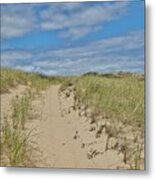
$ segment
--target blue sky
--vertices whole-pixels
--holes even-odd
[[[95,71],[100,73],[124,71],[140,73],[144,73],[144,2],[139,0],[135,1],[95,2],[61,3],[23,4],[9,4],[1,5],[1,64],[2,66],[38,72],[48,75],[79,75],[91,71]]]

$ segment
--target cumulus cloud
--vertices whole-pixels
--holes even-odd
[[[103,73],[108,72],[124,71],[137,72],[144,73],[144,56],[143,52],[144,44],[144,32],[140,30],[141,31],[135,31],[119,37],[108,38],[104,40],[100,40],[81,47],[76,47],[61,49],[53,50],[49,50],[42,52],[37,52],[20,51],[10,50],[2,51],[2,66],[6,66],[23,69],[27,71],[33,71],[38,72],[49,75],[71,75],[82,74],[90,71],[94,71]]]

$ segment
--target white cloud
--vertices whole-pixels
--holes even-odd
[[[65,38],[71,37],[72,39],[76,39],[85,35],[92,32],[99,30],[102,26],[106,22],[118,19],[122,16],[127,13],[128,2],[115,2],[111,3],[107,2],[91,3],[92,4],[86,3],[50,3],[46,4],[46,8],[39,8],[44,6],[41,4],[23,4],[25,5],[20,4],[2,5],[1,10],[1,35],[3,39],[23,36],[27,33],[34,31],[39,31],[41,30],[46,31],[61,30],[60,35],[62,37],[67,37]]]
[[[1,56],[2,60],[5,59],[5,61],[20,60],[25,59],[29,59],[34,55],[30,52],[26,51],[19,51],[13,50],[10,50],[6,51],[2,51]]]
[[[70,28],[66,30],[65,30],[61,33],[60,34],[61,37],[68,38],[77,39],[93,31],[97,31],[101,29],[101,27],[99,26],[94,27],[90,26],[78,26],[80,27],[76,27]]]
[[[13,5],[2,5],[1,10],[1,35],[2,39],[10,38],[14,37],[18,37],[22,36],[27,33],[35,29],[35,18],[33,10],[31,6]]]
[[[56,6],[51,5],[49,8],[41,12],[42,21],[41,24],[41,28],[45,30],[62,30],[65,28],[64,32],[61,35],[63,34],[63,37],[69,37],[69,36],[74,38],[81,37],[90,32],[96,31],[101,25],[102,24],[108,21],[114,20],[118,19],[127,12],[127,10],[128,2],[117,2],[113,3],[103,2],[105,3],[100,2],[99,4],[92,5],[88,5],[88,3],[84,3],[83,6],[79,3],[72,3],[71,7],[74,4],[73,8],[68,8],[70,5],[66,3],[59,4],[59,10],[57,10]]]
[[[144,31],[134,31],[136,32],[131,32],[125,35],[118,37],[109,38],[104,40],[100,40],[84,46],[78,47],[67,48],[65,49],[51,50],[40,52],[28,52],[14,51],[16,50],[10,51],[2,51],[2,65],[11,67],[20,68],[24,69],[28,71],[39,71],[40,73],[56,75],[61,74],[59,75],[82,74],[90,71],[105,72],[124,71],[139,72],[143,73],[144,69],[144,56],[143,52],[144,42]],[[134,53],[135,51],[139,53],[136,54]]]

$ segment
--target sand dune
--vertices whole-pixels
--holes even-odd
[[[126,162],[125,164],[124,154],[115,147],[118,146],[118,142],[115,138],[111,138],[106,131],[108,125],[106,119],[102,119],[96,122],[92,122],[92,120],[89,116],[91,110],[89,109],[86,110],[83,105],[78,105],[73,88],[75,87],[69,87],[64,90],[60,90],[61,85],[51,85],[47,90],[43,91],[41,96],[37,96],[33,99],[32,104],[32,109],[37,115],[31,119],[26,122],[26,126],[25,130],[27,131],[33,130],[31,136],[31,140],[33,144],[35,151],[32,150],[31,160],[34,162],[34,166],[39,167],[69,168],[93,168],[116,169],[130,169],[130,167]],[[10,104],[14,96],[22,96],[22,93],[27,90],[26,86],[19,86],[15,89],[11,90],[9,94],[2,94],[1,97],[2,108],[1,109],[1,118],[2,120],[5,114],[11,114]]]

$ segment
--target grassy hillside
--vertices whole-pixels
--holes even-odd
[[[74,84],[76,89],[76,93],[81,102],[87,107],[91,107],[96,113],[101,114],[106,117],[123,121],[123,123],[131,124],[138,127],[143,128],[144,124],[144,75],[138,75],[129,73],[107,74],[100,75],[96,73],[88,73],[84,75],[76,78],[71,78],[62,85],[62,90],[70,83]]]
[[[59,83],[63,81],[63,78],[61,77],[50,77],[44,76],[40,74],[31,73],[27,73],[20,70],[16,70],[8,68],[1,68],[1,78],[0,76],[1,82],[1,86],[0,93],[10,92],[9,91],[9,89],[15,87],[20,84],[25,85],[27,85],[31,87],[36,89],[37,90],[42,90],[47,87],[47,86],[51,84],[55,84]]]
[[[90,124],[95,124],[98,126],[99,122],[104,124],[104,122],[107,124],[99,127],[105,127],[105,131],[108,136],[107,141],[106,147],[108,147],[109,139],[114,138],[117,142],[115,148],[123,153],[124,158],[124,162],[129,164],[131,169],[144,169],[144,76],[135,74],[127,73],[107,74],[88,73],[82,76],[71,78],[63,84],[61,88],[62,92],[64,92],[66,97],[69,97],[69,94],[71,87],[75,87],[71,89],[73,89],[75,96],[75,105],[72,107],[80,110],[80,115],[86,117]],[[96,135],[101,134],[103,130],[99,129]]]
[[[85,105],[90,106],[95,110],[99,111],[109,118],[115,118],[120,120],[126,123],[135,125],[139,127],[143,127],[144,123],[144,77],[140,75],[135,75],[127,73],[127,74],[123,73],[125,74],[120,74],[114,75],[110,74],[104,75],[99,75],[89,74],[82,77],[77,80],[75,84],[77,91],[78,96]]]

